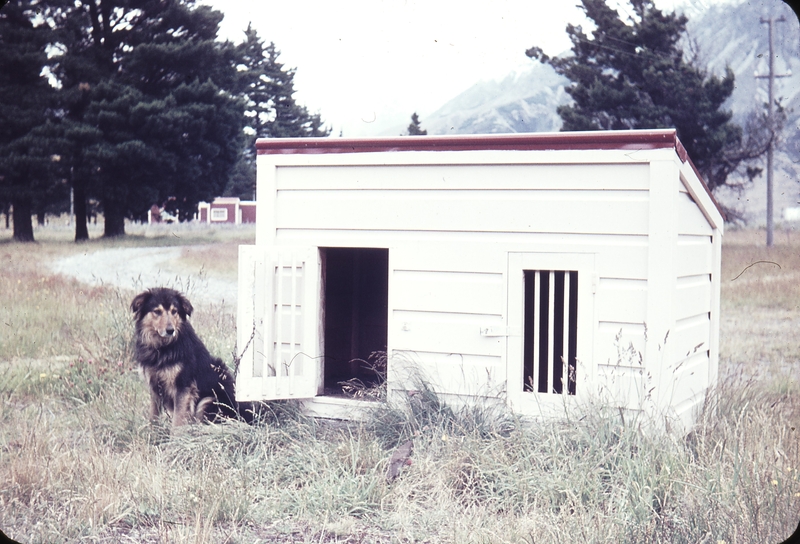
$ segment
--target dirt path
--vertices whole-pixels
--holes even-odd
[[[163,286],[177,289],[185,293],[194,302],[223,304],[235,311],[237,299],[237,283],[233,281],[212,277],[197,270],[177,271],[171,264],[179,259],[183,251],[182,245],[171,247],[112,248],[61,258],[51,264],[52,271],[73,278],[90,285],[107,285],[137,291],[152,287]]]

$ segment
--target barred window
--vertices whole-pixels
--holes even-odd
[[[540,270],[524,270],[524,352],[523,361],[524,391],[551,394],[565,394],[576,395],[576,364],[578,305],[578,271]]]

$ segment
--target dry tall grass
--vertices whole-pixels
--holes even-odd
[[[723,260],[723,380],[694,432],[687,437],[643,432],[644,421],[620,420],[615,409],[588,405],[581,420],[529,427],[490,406],[460,410],[444,405],[430,390],[414,396],[402,410],[382,407],[366,423],[348,425],[307,419],[290,403],[272,403],[256,427],[237,423],[193,426],[171,436],[166,421],[151,426],[144,418],[148,394],[131,366],[129,293],[111,289],[88,289],[70,280],[41,273],[43,263],[55,256],[92,247],[50,241],[29,247],[0,242],[2,307],[0,322],[0,527],[19,542],[564,542],[661,542],[750,543],[781,542],[800,521],[800,393],[797,381],[798,349],[793,331],[800,322],[800,287],[791,278],[800,271],[800,240],[768,251],[735,232],[727,236]],[[218,352],[234,338],[233,320],[199,307],[194,327]],[[386,483],[385,470],[393,448],[409,438],[415,442],[412,462],[392,484]],[[218,246],[213,252],[188,252],[192,260],[229,251]],[[763,259],[781,265],[756,264],[734,279],[745,267]],[[191,243],[210,242],[198,235]]]

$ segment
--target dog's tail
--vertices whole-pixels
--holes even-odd
[[[254,403],[248,402],[237,402],[237,409],[240,419],[246,423],[250,425],[253,423],[255,415]]]
[[[197,403],[194,416],[197,421],[209,420],[213,422],[220,416],[243,421],[249,425],[253,423],[254,417],[254,413],[253,404],[248,402],[231,402],[235,407],[235,411],[227,402],[221,402],[214,397],[210,396],[202,399]]]
[[[209,406],[211,406],[215,400],[213,397],[205,397],[198,402],[196,406],[195,411],[194,417],[196,421],[203,421],[206,416],[206,412]]]

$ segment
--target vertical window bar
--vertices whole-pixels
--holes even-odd
[[[536,349],[535,353],[537,360],[535,364],[535,368],[538,373],[536,377],[537,391],[541,393],[548,392],[547,382],[548,378],[548,347],[547,343],[549,324],[548,317],[549,283],[549,274],[544,271],[537,271],[537,276],[539,283],[536,290],[537,294],[536,307],[539,312],[539,326],[535,339]]]
[[[572,395],[576,395],[577,371],[577,335],[578,313],[578,271],[571,271],[569,275],[569,316],[568,339],[568,393]]]
[[[562,361],[566,354],[564,347],[564,342],[565,332],[564,325],[565,303],[565,277],[566,275],[564,271],[554,271],[554,284],[553,295],[554,299],[553,310],[553,355],[552,359],[553,377],[552,392],[559,394],[563,392],[564,365]]]
[[[554,328],[555,284],[555,275],[554,271],[549,271],[549,284],[551,287],[549,291],[547,312],[548,310],[547,354],[546,363],[548,367],[547,386],[545,391],[549,393],[553,391],[553,380],[554,368],[552,363],[554,355]]]
[[[523,391],[532,392],[535,390],[535,383],[534,375],[535,371],[534,356],[535,350],[534,346],[535,330],[535,286],[537,271],[523,271],[524,289],[523,297],[524,295],[523,342]]]
[[[562,345],[562,356],[558,362],[562,372],[562,377],[560,382],[562,387],[560,391],[562,394],[569,391],[569,360],[570,354],[569,350],[570,322],[570,295],[571,273],[565,271],[563,283],[563,318],[561,322],[562,330],[561,347]]]

